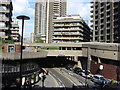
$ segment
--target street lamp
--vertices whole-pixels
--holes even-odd
[[[22,21],[22,28],[21,41],[21,48],[20,61],[20,88],[21,90],[22,82],[22,54],[23,42],[23,36],[24,24],[24,20],[28,20],[31,19],[27,16],[21,15],[16,17],[18,18],[16,19],[21,19]]]

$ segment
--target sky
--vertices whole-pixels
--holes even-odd
[[[13,4],[13,17],[16,17],[20,15],[25,15],[30,17],[30,20],[25,20],[24,31],[24,37],[30,37],[30,34],[34,32],[34,15],[35,11],[34,6],[35,8],[35,2],[37,1],[41,1],[39,0],[12,0]],[[67,0],[67,13],[68,15],[73,14],[77,14],[81,15],[82,18],[87,21],[90,21],[90,1],[92,0]],[[22,24],[20,19],[19,21],[20,31],[19,33],[21,34],[21,28]]]

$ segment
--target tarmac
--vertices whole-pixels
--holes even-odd
[[[61,89],[58,83],[54,78],[52,75],[48,74],[46,77],[45,81],[44,82],[44,86],[42,84],[42,80],[41,80],[36,84],[34,86],[32,90],[36,90],[38,87],[39,89],[44,87],[44,89],[45,90],[57,90],[55,89],[59,90],[58,89],[62,90],[62,87]],[[115,83],[111,85],[111,84],[108,85],[102,88],[99,86],[100,87],[95,86],[97,87],[88,88],[90,87],[85,87],[83,83],[78,82],[74,77],[70,77],[72,76],[67,74],[67,73],[63,71],[63,74],[73,81],[76,81],[72,83],[75,83],[75,85],[79,85],[82,86],[82,85],[84,86],[79,89],[82,90],[120,90],[120,84]],[[74,88],[70,88],[66,90],[79,90],[76,88],[72,89]],[[59,70],[58,68],[57,70]]]

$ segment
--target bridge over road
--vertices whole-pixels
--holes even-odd
[[[32,59],[39,58],[46,58],[48,53],[49,52],[43,51],[39,51],[41,52],[23,52],[23,54],[22,58],[25,59],[31,59],[34,58]],[[1,55],[0,59],[3,60],[3,59],[6,60],[20,60],[20,52],[15,52],[13,53],[1,53]]]

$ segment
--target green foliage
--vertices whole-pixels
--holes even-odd
[[[6,44],[4,43],[13,44],[14,42],[14,40],[13,39],[9,40],[5,40],[1,38],[0,39],[0,44]]]
[[[15,42],[12,40],[3,40],[2,44],[3,43],[13,44]]]
[[[35,42],[38,43],[43,43],[43,40],[41,38],[37,38],[39,39]]]

